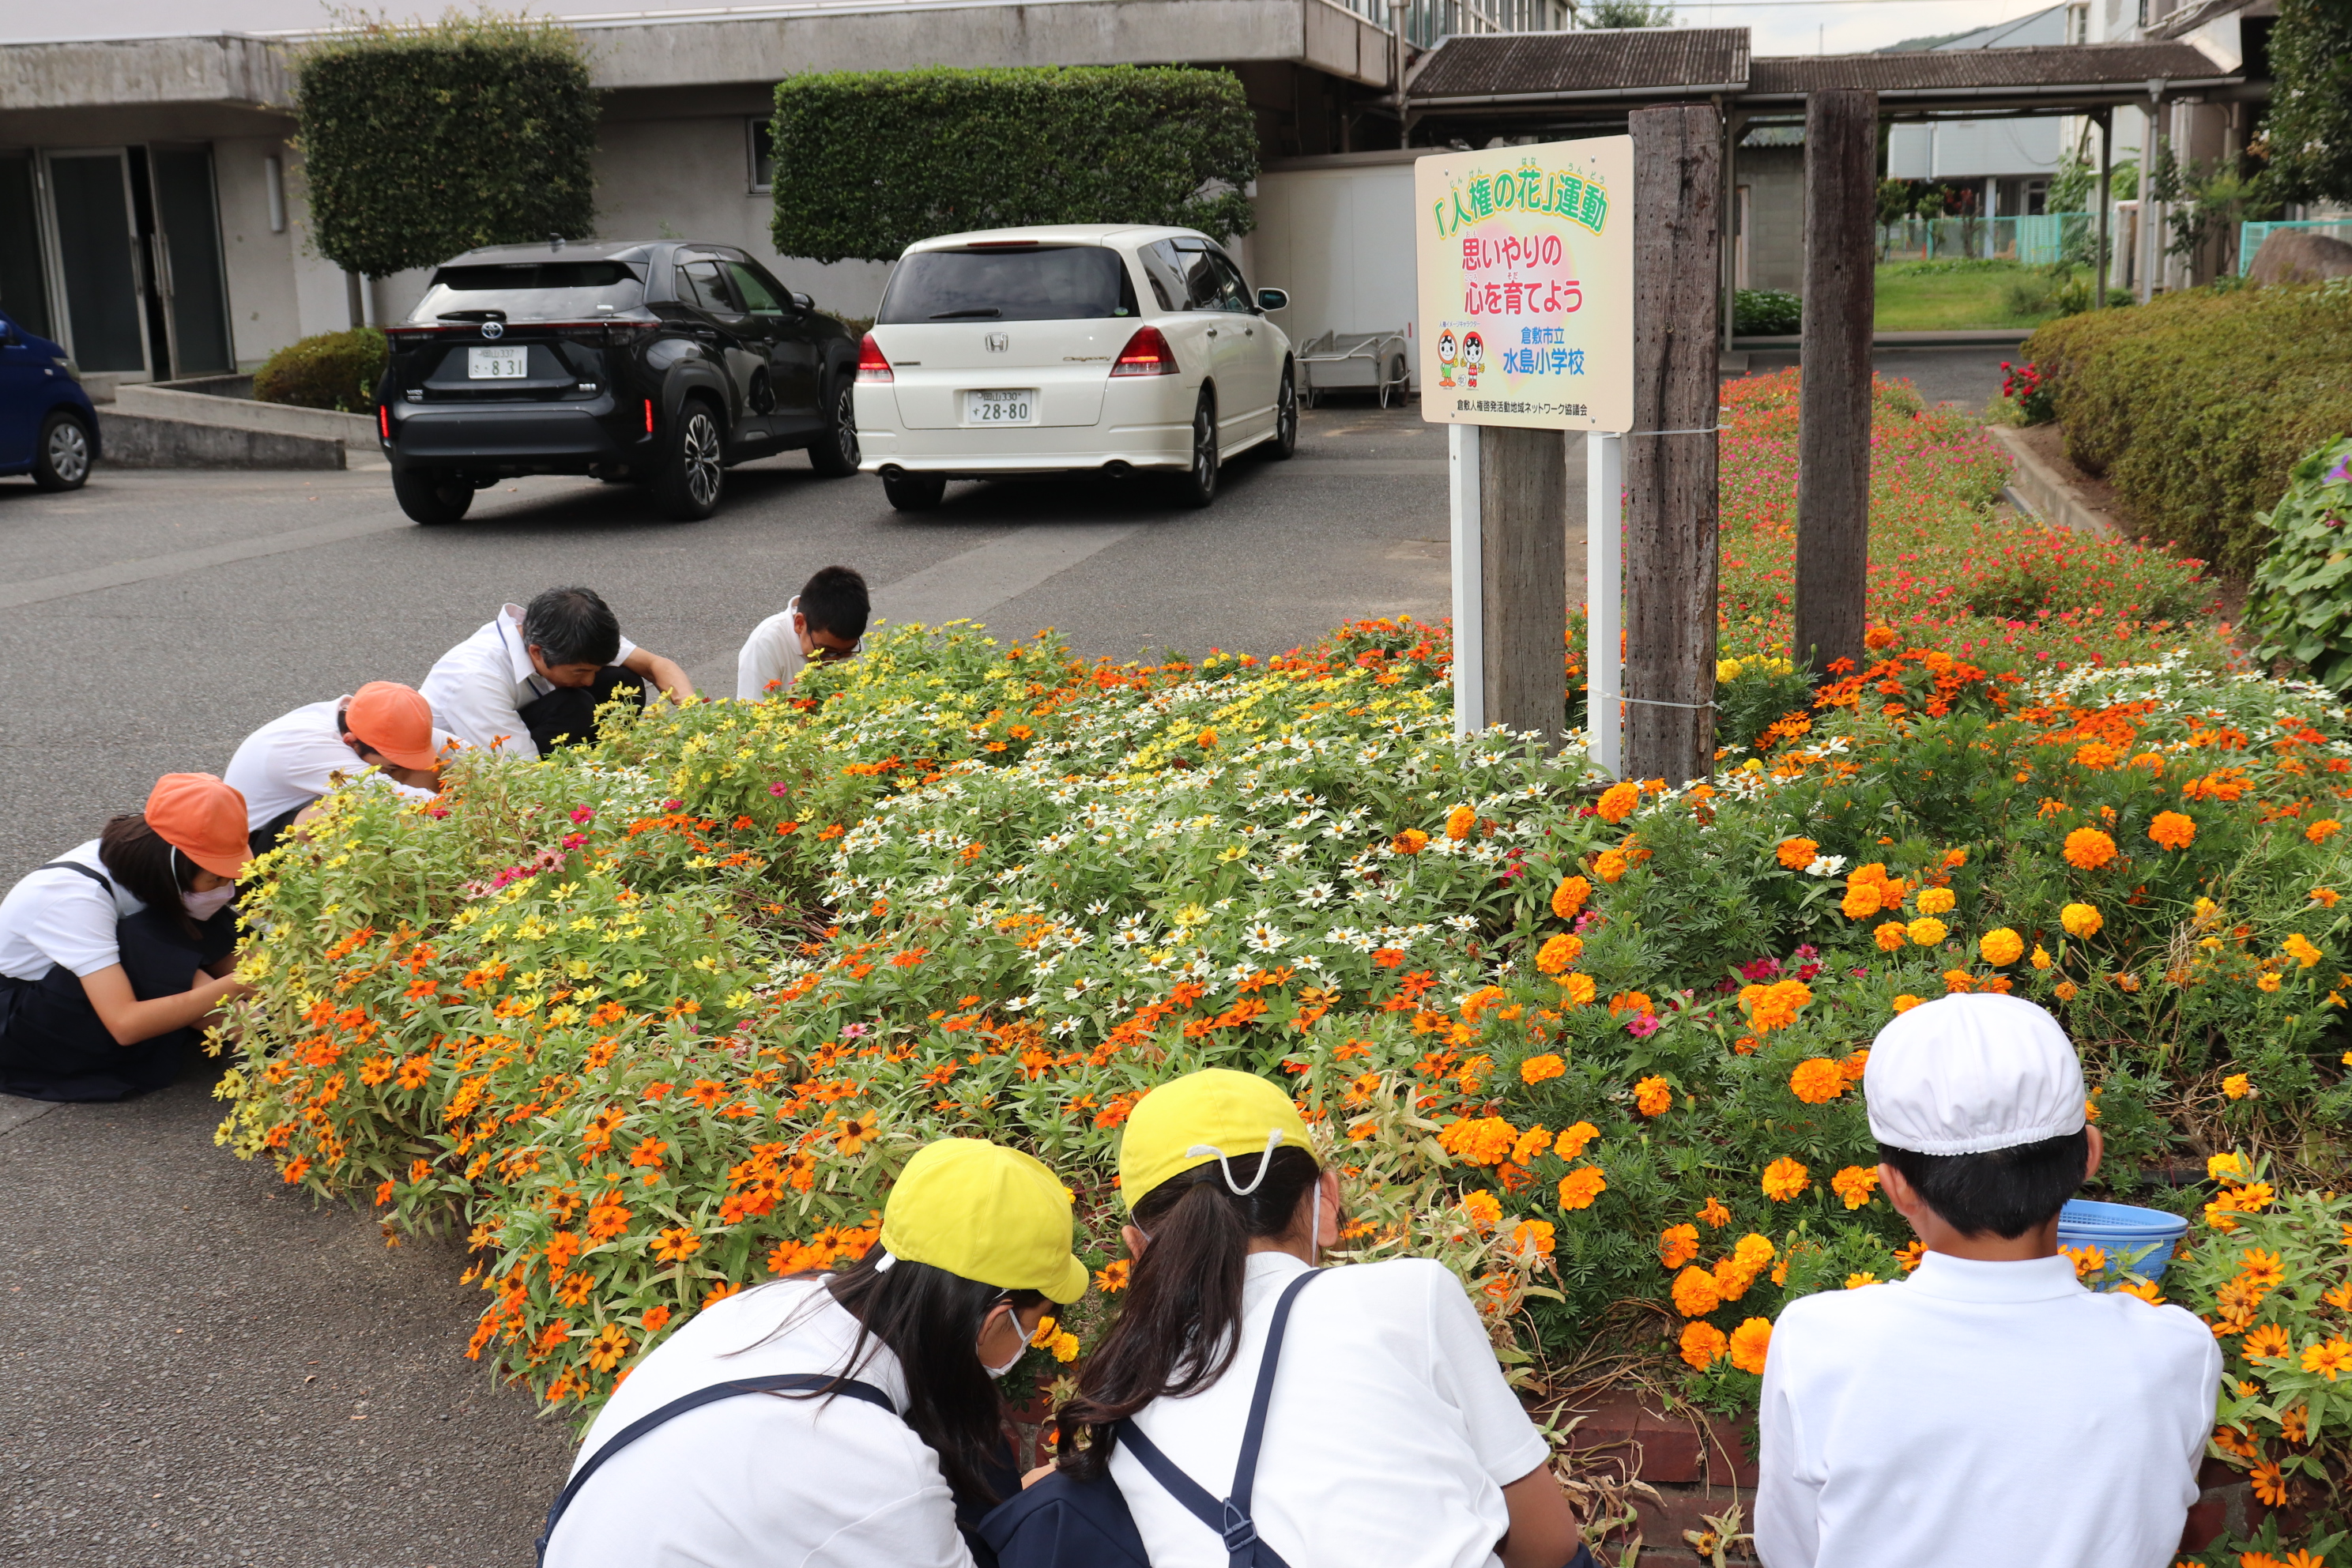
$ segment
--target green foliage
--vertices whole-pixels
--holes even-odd
[[[1254,227],[1255,210],[1243,191],[1258,174],[1255,119],[1239,79],[1224,70],[1119,66],[826,73],[788,78],[775,90],[772,238],[780,253],[822,260],[896,258],[908,244],[942,233],[1041,224],[1126,223],[1190,226],[1225,238]]]
[[[1583,27],[1597,29],[1616,29],[1667,27],[1675,25],[1675,6],[1661,0],[1590,0],[1580,10],[1580,22]]]
[[[551,22],[453,13],[438,24],[410,27],[380,23],[327,36],[298,56],[299,135],[313,240],[320,253],[343,269],[378,277],[439,262],[476,246],[587,237],[593,229],[593,154],[598,114],[596,100],[575,34]]]
[[[2307,452],[2352,431],[2352,286],[2326,285],[2179,292],[2129,310],[2087,311],[2042,327],[2025,347],[2053,390],[2069,458],[2087,471],[2107,477],[2148,538],[2171,541],[2232,574],[2252,572],[2269,540],[2257,517],[2287,491],[2290,472]]]
[[[2352,201],[2352,6],[2340,0],[2282,0],[2269,47],[2274,80],[2263,132],[2270,158],[2266,176],[2277,199],[2294,201]]]
[[[2087,211],[2098,180],[2093,166],[2074,151],[2070,150],[2062,156],[2060,164],[2048,187],[2047,210],[2053,213],[2072,213]]]
[[[2275,509],[2260,519],[2271,540],[2253,578],[2246,606],[2245,624],[2260,641],[2252,652],[2257,659],[2290,658],[2333,689],[2352,689],[2352,542],[2345,532],[2352,519],[2352,437],[2311,453],[2293,469],[2291,487]]]
[[[2124,159],[2111,165],[2109,184],[2110,199],[2116,201],[2137,200],[2138,193],[2139,166],[2137,159]]]
[[[1801,297],[1790,291],[1765,289],[1739,289],[1735,294],[1735,332],[1744,335],[1782,335],[1797,333],[1801,330]]]
[[[256,401],[325,410],[360,412],[372,406],[389,356],[385,335],[372,327],[306,337],[274,353],[255,374],[253,394]]]
[[[2189,258],[2213,239],[2235,240],[2240,222],[2263,220],[2277,216],[2281,205],[2271,194],[2276,184],[2243,169],[2236,158],[2180,165],[2168,144],[2163,149],[2155,183],[2157,198],[2169,204],[2168,254]]]
[[[2025,270],[2019,262],[2007,258],[1959,257],[1929,258],[1881,264],[1879,270],[1881,277],[1933,277],[1987,272],[2009,273]]]

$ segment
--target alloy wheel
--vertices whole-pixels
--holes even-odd
[[[1204,490],[1213,484],[1217,461],[1214,417],[1205,400],[1196,412],[1192,465],[1192,473],[1197,486]]]
[[[720,446],[716,426],[709,415],[698,410],[689,416],[679,451],[687,487],[697,505],[707,508],[715,504],[721,482]]]
[[[49,468],[62,483],[68,486],[79,484],[86,477],[89,464],[88,437],[78,423],[67,418],[58,422],[51,431],[46,454]]]
[[[1286,453],[1295,445],[1298,420],[1298,412],[1295,386],[1289,375],[1286,374],[1281,383],[1277,411],[1277,426],[1275,438],[1277,448]]]
[[[841,457],[846,467],[855,468],[860,461],[861,452],[856,424],[854,394],[851,386],[845,384],[839,390],[835,424],[835,435]]]

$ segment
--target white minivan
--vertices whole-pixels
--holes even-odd
[[[1240,269],[1213,239],[1193,229],[1074,224],[940,236],[910,246],[893,268],[873,329],[864,337],[854,394],[863,469],[881,474],[890,503],[906,511],[938,506],[947,480],[1080,471],[1166,474],[1185,503],[1204,507],[1214,498],[1222,460],[1256,446],[1281,458],[1296,450],[1297,411],[1290,340],[1265,314],[1288,305],[1281,289],[1250,290]]]

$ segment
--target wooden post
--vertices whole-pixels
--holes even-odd
[[[1478,431],[1478,531],[1483,606],[1484,725],[1541,732],[1548,749],[1557,749],[1563,739],[1567,689],[1565,668],[1567,488],[1565,432],[1491,425]]]
[[[1834,89],[1809,95],[1805,130],[1805,228],[1807,239],[1803,297],[1793,658],[1820,674],[1842,658],[1859,669],[1864,654],[1874,259],[1871,229],[1875,207],[1876,98],[1867,89]]]
[[[1717,370],[1719,126],[1714,108],[1692,103],[1634,110],[1630,116],[1634,161],[1634,414],[1623,460],[1628,491],[1624,609],[1627,777],[1685,783],[1713,772],[1717,566]]]
[[[2110,243],[2113,108],[2099,109],[2095,117],[2100,132],[2101,155],[2097,194],[2096,250],[2095,254],[2093,310],[2105,309],[2111,271]]]

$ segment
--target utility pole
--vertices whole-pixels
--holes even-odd
[[[1872,223],[1877,121],[1874,92],[1837,88],[1809,95],[1805,128],[1805,265],[1792,655],[1820,676],[1840,658],[1859,669],[1864,655],[1874,286]]]

